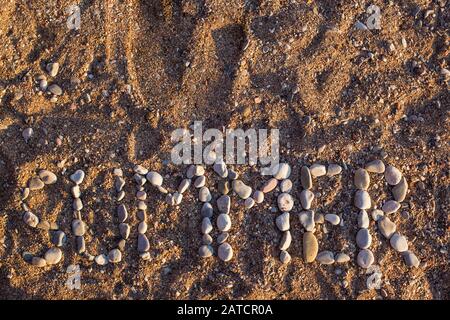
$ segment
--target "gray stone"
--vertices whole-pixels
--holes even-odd
[[[194,168],[194,176],[199,176],[204,175],[205,171],[204,167],[201,165],[196,165]]]
[[[315,164],[311,165],[309,169],[313,177],[318,177],[326,175],[326,168],[324,165],[315,163],[317,164]]]
[[[370,196],[367,191],[363,190],[357,190],[355,194],[354,203],[355,206],[360,209],[365,210],[370,209],[371,205],[371,200]]]
[[[71,193],[73,197],[74,198],[76,199],[80,197],[81,195],[81,193],[79,185],[74,185],[76,186],[71,187]]]
[[[402,254],[402,255],[407,266],[412,267],[414,267],[418,268],[420,264],[420,261],[415,254],[410,251],[404,251]]]
[[[32,257],[31,260],[31,264],[34,266],[41,268],[46,266],[47,264],[46,260],[44,258],[38,257]]]
[[[320,264],[329,265],[333,264],[335,261],[333,252],[329,251],[323,251],[319,253],[318,254],[316,258],[316,259]]]
[[[47,90],[51,93],[56,96],[59,96],[63,94],[62,90],[60,86],[56,84],[51,84],[53,85],[48,86]]]
[[[131,227],[126,223],[120,223],[119,226],[119,232],[122,238],[126,240],[127,238],[128,240],[131,231]]]
[[[75,239],[76,243],[77,253],[80,254],[84,253],[86,250],[86,245],[85,240],[83,236],[76,236]]]
[[[107,265],[108,263],[108,257],[104,254],[99,254],[101,255],[97,255],[94,260],[95,260],[96,264],[102,266]]]
[[[194,187],[196,188],[200,188],[204,186],[205,186],[206,182],[206,178],[203,174],[202,176],[198,176],[194,181]]]
[[[59,231],[59,230],[51,233],[51,241],[55,246],[60,247],[64,245],[65,244],[67,240],[67,236],[66,235],[63,231]]]
[[[218,256],[221,260],[226,262],[227,261],[231,260],[233,256],[233,250],[231,246],[226,242],[224,243],[222,243],[218,248]]]
[[[235,170],[231,169],[229,169],[228,172],[228,179],[233,180],[234,180],[238,179],[239,175]]]
[[[350,261],[350,257],[346,254],[344,253],[340,253],[336,255],[335,260],[336,263],[344,263]]]
[[[122,259],[122,254],[120,250],[118,249],[112,249],[108,254],[108,261],[111,263],[119,263]]]
[[[408,189],[408,184],[404,176],[402,178],[399,183],[395,186],[393,187],[392,192],[395,200],[399,202],[403,202],[406,197]]]
[[[203,234],[209,234],[213,229],[213,227],[211,221],[208,217],[204,217],[206,218],[203,218],[201,226],[201,230]]]
[[[245,200],[246,199],[250,196],[252,192],[252,188],[243,183],[241,180],[233,180],[232,183],[232,187],[234,191],[241,198]]]
[[[203,244],[207,245],[211,245],[213,243],[213,239],[209,234],[205,234],[202,236],[202,240]]]
[[[61,249],[57,248],[51,248],[47,250],[44,256],[44,258],[47,264],[50,265],[54,265],[60,262],[62,258],[62,253]]]
[[[204,202],[210,202],[212,200],[212,196],[208,188],[206,187],[201,187],[199,191],[199,201]]]
[[[222,162],[218,163],[215,163],[213,166],[213,170],[222,178],[226,178],[228,175],[228,170],[226,164]]]
[[[56,63],[49,63],[46,65],[46,69],[49,74],[51,77],[55,77],[58,73],[59,69],[59,63],[55,62]]]
[[[289,253],[286,251],[282,250],[280,253],[280,260],[283,264],[287,264],[291,261],[291,257]]]
[[[382,218],[378,220],[377,224],[380,231],[383,235],[385,238],[390,239],[395,232],[396,230],[396,224],[393,222],[387,217],[382,217]]]
[[[221,194],[225,195],[229,193],[230,189],[230,185],[229,181],[223,180],[222,180],[218,182],[218,189]]]
[[[181,194],[183,194],[189,187],[191,183],[191,180],[189,179],[183,179],[180,184],[178,188],[178,192]]]
[[[385,167],[384,163],[380,160],[374,160],[365,165],[365,170],[367,170],[368,172],[375,173],[384,173],[385,171]]]
[[[372,209],[371,215],[373,220],[377,222],[378,221],[382,218],[384,217],[384,213],[383,211],[378,209],[374,209],[373,211]]]
[[[41,220],[36,227],[36,228],[47,231],[50,229],[50,224],[49,222],[44,220],[44,221]]]
[[[75,218],[72,222],[72,233],[76,236],[82,236],[85,234],[86,230],[85,224],[82,220],[76,219]]]
[[[342,171],[342,167],[340,165],[334,164],[329,164],[327,170],[327,175],[330,176],[334,176],[340,174]]]
[[[83,204],[80,198],[75,198],[73,201],[73,210],[77,211],[81,211],[83,207]]]
[[[141,252],[145,252],[149,250],[150,248],[150,244],[148,238],[143,234],[138,234],[138,251]]]
[[[282,193],[277,197],[277,201],[278,207],[282,212],[287,212],[291,211],[294,205],[294,201],[291,195],[287,193]]]
[[[123,177],[119,176],[115,176],[114,183],[116,192],[120,192],[123,188],[125,185],[125,179],[124,181]]]
[[[201,211],[201,215],[202,217],[206,217],[211,218],[213,215],[213,209],[212,205],[209,202],[205,202],[202,207]]]
[[[219,231],[229,231],[231,227],[231,220],[229,215],[227,214],[220,214],[217,219],[217,226]]]
[[[280,191],[283,192],[287,192],[287,193],[291,191],[293,185],[291,180],[289,179],[284,179],[280,184]]]
[[[361,267],[366,269],[370,267],[373,264],[374,260],[374,256],[372,252],[368,249],[364,249],[360,251],[359,252],[357,256],[357,264]]]
[[[128,217],[128,213],[125,205],[124,204],[120,204],[117,208],[117,214],[119,223],[122,223],[126,221]]]
[[[31,128],[27,128],[22,131],[22,136],[24,139],[26,143],[27,143],[32,136],[33,134],[33,129]]]
[[[354,176],[354,183],[356,188],[362,190],[367,190],[370,184],[370,177],[368,173],[365,169],[359,168],[361,169],[356,170]]]
[[[282,233],[284,234],[283,235],[280,242],[279,247],[280,250],[287,250],[290,246],[292,241],[292,237],[290,231],[286,231]]]
[[[146,182],[148,180],[144,177],[138,174],[134,174],[133,178],[135,182],[138,186],[143,186]],[[157,187],[159,187],[158,185]]]
[[[229,237],[229,233],[227,232],[223,232],[219,234],[217,238],[217,243],[220,244],[224,243],[228,238]]]
[[[39,221],[39,219],[36,215],[29,211],[26,211],[23,216],[23,221],[29,226],[34,228],[38,225]]]
[[[278,163],[273,169],[274,174],[273,175],[275,179],[280,180],[288,179],[291,173],[291,168],[289,164],[287,163]]]
[[[224,213],[228,214],[230,212],[231,204],[231,200],[229,196],[228,195],[224,195],[218,198],[216,203],[219,211],[220,213]]]
[[[214,252],[212,247],[209,245],[202,245],[199,249],[199,253],[200,257],[205,258],[210,257],[212,256]]]
[[[403,252],[408,250],[408,244],[406,238],[398,233],[394,233],[391,237],[390,239],[390,243],[392,247],[393,248],[397,251],[399,252]]]
[[[144,191],[137,191],[136,193],[136,197],[138,200],[145,201],[147,197],[147,193]]]
[[[121,191],[117,194],[116,200],[118,201],[121,201],[125,196],[125,192],[123,190]]]
[[[396,185],[401,181],[402,176],[401,172],[395,167],[390,165],[388,166],[387,166],[384,175],[385,173],[385,179],[388,184],[391,185],[395,186]]]
[[[82,183],[84,179],[85,175],[84,171],[79,169],[80,170],[76,170],[70,177],[70,180],[74,182],[74,183],[78,185]]]
[[[22,190],[21,199],[23,201],[27,199],[30,193],[30,189],[27,187]]]
[[[38,175],[42,182],[47,185],[56,183],[57,179],[56,175],[52,172],[47,170],[41,170]]]
[[[368,216],[367,211],[361,209],[358,215],[357,222],[358,220],[358,226],[359,228],[363,228],[367,229],[369,226],[370,221]]]
[[[173,198],[175,205],[177,205],[181,204],[183,197],[184,196],[180,193],[176,192],[173,194]]]
[[[299,197],[302,208],[307,210],[311,208],[311,205],[314,198],[314,193],[309,190],[302,190]]]
[[[253,198],[255,202],[259,204],[263,202],[264,200],[264,193],[262,191],[258,190],[256,190],[253,194]]]
[[[143,176],[147,174],[149,170],[144,167],[140,165],[135,165],[133,169],[134,172],[140,175],[144,175]]]
[[[248,209],[252,208],[255,204],[255,202],[253,198],[250,197],[248,198],[244,201],[244,206],[247,210]]]
[[[276,218],[276,225],[280,231],[286,231],[290,229],[289,214],[288,212],[284,212]]]
[[[119,168],[114,168],[113,173],[115,176],[118,176],[122,177],[123,175],[123,170]]]
[[[38,177],[34,177],[29,180],[28,187],[31,191],[36,190],[42,189],[45,185],[43,181]]]
[[[310,210],[306,210],[308,211],[301,211],[299,214],[299,218],[300,222],[307,232],[308,231],[314,231],[315,225],[315,218],[314,211]]]
[[[147,173],[146,178],[153,186],[162,186],[163,181],[163,177],[158,173],[153,171]]]
[[[399,208],[400,210],[401,204],[394,200],[389,200],[385,202],[382,207],[382,211],[387,214],[390,214],[395,212],[398,211]]]
[[[300,175],[301,184],[304,189],[311,189],[312,187],[312,178],[310,170],[307,166],[302,166],[301,170]]]
[[[365,249],[369,248],[372,242],[372,237],[370,234],[368,229],[363,228],[359,230],[356,237],[356,242],[359,248],[364,249]]]
[[[327,221],[333,225],[337,225],[339,224],[341,220],[339,216],[335,214],[326,214],[324,218]]]
[[[187,168],[186,172],[186,176],[188,179],[192,179],[194,177],[195,169],[196,171],[196,167],[195,165],[191,165]]]

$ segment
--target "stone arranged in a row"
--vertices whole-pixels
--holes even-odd
[[[84,180],[85,174],[83,170],[79,169],[74,172],[69,178],[74,184],[71,189],[73,200],[72,206],[73,210],[73,214],[74,218],[71,225],[72,233],[75,237],[76,249],[78,254],[82,254],[86,252],[86,245],[84,236],[86,232],[86,225],[81,216],[81,211],[83,208],[83,204],[81,198],[81,191],[80,186]]]
[[[134,179],[137,185],[136,190],[137,208],[138,210],[137,217],[139,221],[138,230],[137,249],[142,260],[150,260],[150,243],[146,234],[148,227],[146,220],[147,220],[147,206],[146,202],[147,196],[144,186],[147,180],[153,186],[157,188],[160,192],[167,193],[167,191],[162,187],[163,177],[158,173],[153,171],[149,172],[147,169],[140,165],[136,165],[133,170],[135,171]],[[119,216],[119,221],[127,218]],[[126,221],[121,221],[122,225]],[[128,238],[129,230],[127,236]]]

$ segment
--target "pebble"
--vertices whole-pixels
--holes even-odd
[[[302,190],[299,197],[300,198],[301,206],[305,209],[307,210],[311,208],[311,205],[314,198],[314,193],[309,190]]]
[[[226,262],[227,261],[231,260],[233,256],[233,250],[231,246],[226,242],[224,243],[222,243],[218,248],[218,256],[221,260]]]
[[[196,188],[200,188],[204,186],[205,186],[206,182],[206,178],[203,174],[202,176],[198,176],[195,180],[194,183],[194,187]]]
[[[122,238],[126,240],[127,239],[129,238],[130,233],[131,229],[129,225],[126,223],[120,223],[118,227],[119,227],[119,232]]]
[[[153,186],[162,186],[163,181],[163,177],[158,173],[153,171],[147,173],[146,178]]]
[[[175,204],[176,205],[177,205],[181,204],[183,196],[181,193],[175,192],[173,195],[173,200]]]
[[[225,195],[229,193],[230,188],[230,184],[229,181],[223,180],[222,180],[218,182],[218,190],[221,194]]]
[[[359,230],[356,237],[356,242],[359,248],[364,249],[365,249],[369,248],[372,242],[372,237],[370,234],[368,229],[363,228]]]
[[[146,175],[148,173],[148,169],[147,169],[144,167],[140,165],[136,165],[135,167],[134,165],[133,171],[138,174],[141,175]]]
[[[51,84],[53,85],[50,85],[47,89],[49,92],[56,96],[62,95],[62,90],[60,86],[56,84]]]
[[[300,175],[301,184],[304,189],[311,189],[312,187],[312,178],[310,170],[307,166],[302,166],[301,170]]]
[[[339,224],[341,220],[339,216],[335,214],[326,214],[324,218],[327,221],[333,225],[337,225]]]
[[[230,212],[231,204],[231,200],[229,196],[227,195],[223,195],[217,199],[216,204],[219,211],[219,212],[227,214]]]
[[[191,183],[191,180],[189,179],[183,179],[180,184],[178,188],[178,192],[181,194],[183,194],[189,187]]]
[[[408,250],[408,244],[406,238],[398,233],[394,233],[391,237],[390,239],[390,243],[392,247],[393,248],[397,251],[399,252],[403,252]]]
[[[142,201],[146,200],[147,196],[147,193],[144,191],[137,191],[136,193],[136,197],[137,199]]]
[[[47,221],[40,221],[36,227],[36,228],[47,231],[50,229],[50,223]]]
[[[289,253],[286,251],[282,250],[280,253],[280,260],[283,264],[287,264],[291,261],[291,257]]]
[[[44,256],[44,258],[46,262],[48,265],[52,265],[56,264],[60,262],[62,258],[62,253],[61,249],[57,248],[49,248],[51,249],[47,250]]]
[[[358,228],[363,228],[367,229],[369,226],[370,221],[368,216],[367,211],[363,210],[361,210],[358,215],[357,222],[358,220]]]
[[[75,198],[73,201],[73,209],[76,211],[81,211],[83,207],[83,204],[80,198]]]
[[[123,170],[119,168],[114,168],[113,173],[115,176],[118,176],[122,177],[123,175]]]
[[[231,220],[229,215],[227,214],[223,214],[223,213],[219,215],[217,219],[217,226],[219,231],[229,231],[231,228]]]
[[[336,255],[335,260],[336,263],[344,263],[350,261],[350,256],[348,256],[348,255],[344,253],[340,253]]]
[[[389,165],[386,169],[384,175],[385,173],[385,179],[388,184],[391,185],[395,186],[396,185],[401,181],[402,175],[400,171],[396,168],[393,166]]]
[[[21,199],[23,201],[27,199],[30,193],[30,189],[27,187],[22,190]]]
[[[318,177],[326,175],[326,168],[324,165],[320,164],[312,164],[309,169],[313,177]]]
[[[310,210],[306,210],[308,211],[304,211],[300,212],[299,217],[300,222],[305,229],[305,230],[310,232],[314,231],[315,225],[315,220],[314,211]]]
[[[118,201],[121,201],[125,196],[125,192],[123,190],[121,191],[117,194],[116,200]]]
[[[63,246],[66,242],[67,241],[67,237],[65,233],[62,231],[56,231],[51,233],[51,241],[55,246],[59,247]]]
[[[112,249],[108,254],[108,261],[111,263],[117,263],[121,261],[122,259],[122,254],[120,250],[118,249]]]
[[[287,193],[282,193],[277,197],[277,201],[278,207],[282,212],[287,212],[291,211],[294,205],[294,201],[291,195]]]
[[[86,250],[86,246],[84,237],[80,236],[77,236],[76,239],[76,243],[77,253],[80,254],[84,253]]]
[[[279,249],[282,250],[287,250],[290,246],[292,241],[292,237],[290,231],[286,231],[282,233],[284,234],[283,235],[280,242]]]
[[[172,206],[176,205],[175,204],[175,200],[172,194],[167,194],[165,198],[166,203]]]
[[[71,193],[73,197],[73,198],[78,199],[81,195],[81,193],[79,185],[76,185],[71,188]]]
[[[329,164],[327,170],[327,175],[330,176],[334,176],[340,174],[342,171],[342,167],[340,165],[334,164]]]
[[[253,198],[255,202],[259,204],[263,202],[264,200],[264,193],[262,191],[258,190],[256,190],[253,194]]]
[[[203,243],[207,245],[211,245],[213,242],[213,238],[208,234],[204,234],[202,237],[202,239]]]
[[[31,264],[37,267],[42,268],[40,267],[45,267],[47,264],[46,260],[44,258],[38,257],[32,257],[31,260]]]
[[[238,179],[239,175],[237,172],[232,169],[231,169],[229,170],[228,171],[228,179],[233,180],[234,180]]]
[[[194,168],[194,176],[199,176],[204,175],[205,171],[204,167],[201,165],[196,165]]]
[[[333,252],[329,251],[323,251],[319,253],[318,254],[316,258],[316,259],[320,264],[329,265],[333,264],[335,261]]]
[[[267,193],[275,189],[278,183],[278,180],[274,178],[271,178],[265,183],[261,190],[263,193]]]
[[[210,257],[212,256],[214,252],[212,246],[208,245],[202,245],[199,249],[199,253],[200,257],[205,258]]]
[[[195,165],[191,165],[187,168],[186,172],[186,176],[188,179],[192,179],[194,177],[195,169],[196,171]]]
[[[213,229],[213,227],[210,218],[206,217],[204,217],[202,221],[201,228],[202,235],[203,234],[209,234]]]
[[[397,211],[402,206],[397,201],[393,200],[389,200],[385,202],[382,207],[382,211],[387,214],[393,213]]]
[[[220,244],[224,243],[228,238],[229,237],[229,233],[227,232],[223,232],[219,234],[216,240],[217,240],[217,243]]]
[[[311,232],[305,232],[303,236],[303,253],[304,259],[306,263],[312,263],[316,258],[318,251],[318,243],[317,239],[313,233]]]
[[[120,176],[116,176],[115,179],[114,183],[116,192],[120,192],[123,188],[125,185],[125,180]]]
[[[138,234],[138,251],[141,252],[145,252],[149,250],[150,248],[150,244],[148,238],[143,234]]]
[[[39,219],[36,215],[29,211],[26,211],[23,216],[23,221],[29,226],[34,228],[38,225],[39,221]]]
[[[396,224],[393,222],[387,217],[382,217],[382,218],[378,220],[377,224],[380,231],[385,238],[390,239],[395,232],[396,230]]]
[[[41,91],[45,92],[47,90],[48,86],[48,81],[45,79],[43,79],[39,81],[39,87]]]
[[[374,257],[373,252],[367,249],[364,249],[360,251],[357,256],[357,262],[360,267],[368,269],[373,263],[374,261]]]
[[[72,222],[72,233],[76,236],[82,236],[84,235],[86,230],[85,225],[85,224],[82,220],[76,219],[75,218]]]
[[[70,177],[70,180],[74,182],[74,183],[78,185],[82,183],[84,179],[85,175],[84,171],[79,169],[80,170],[76,170]]]
[[[57,179],[56,175],[50,171],[46,170],[41,170],[38,175],[42,182],[47,185],[56,183]]]
[[[107,265],[108,263],[108,257],[104,254],[99,254],[101,255],[97,255],[94,260],[95,260],[96,264],[102,266]]]
[[[138,174],[134,174],[133,178],[136,183],[138,186],[142,186],[146,183],[147,179],[144,177]],[[159,187],[158,185],[157,187]]]
[[[201,215],[202,217],[206,217],[211,218],[213,215],[213,209],[212,205],[209,202],[205,202],[202,207],[201,211]]]
[[[290,216],[288,212],[284,212],[276,218],[276,224],[279,230],[282,231],[286,231],[290,229],[290,225],[289,218]]]
[[[252,192],[252,188],[243,183],[241,180],[233,180],[232,183],[232,187],[234,191],[241,198],[245,200],[246,199],[250,196]]]
[[[384,173],[385,171],[385,167],[384,163],[380,160],[374,160],[366,164],[365,169],[366,170],[369,172],[374,173]]]
[[[33,129],[31,128],[27,128],[22,131],[22,136],[24,139],[26,143],[27,143],[33,134]]]
[[[354,183],[357,189],[363,190],[367,190],[370,184],[370,177],[368,173],[365,169],[359,168],[361,169],[356,170],[355,172],[354,179]]]
[[[125,205],[124,204],[120,204],[117,208],[117,214],[119,222],[120,223],[125,222],[128,216],[128,213]]]
[[[407,266],[412,267],[419,267],[420,262],[416,255],[410,251],[406,250],[408,251],[404,251],[402,255]]]
[[[248,209],[252,208],[255,204],[255,202],[253,198],[250,197],[248,198],[244,201],[244,206],[247,210]]]
[[[29,180],[28,187],[31,191],[36,190],[42,189],[45,185],[43,181],[39,178],[38,177],[34,177]]]
[[[374,209],[373,211],[372,209],[371,215],[373,220],[377,222],[378,221],[382,218],[384,217],[384,213],[383,211],[378,209]]]
[[[403,176],[400,181],[397,185],[393,187],[392,192],[395,200],[399,202],[403,202],[406,197],[406,196],[408,189],[408,184],[405,178]]]
[[[146,212],[144,211],[138,211],[137,213],[137,217],[139,221],[145,221],[147,218]]]
[[[59,63],[55,62],[56,63],[48,63],[46,67],[47,72],[48,72],[51,77],[55,77],[58,73],[59,69]]]
[[[226,178],[228,175],[228,170],[225,163],[221,162],[217,163],[216,162],[213,166],[213,170],[222,178]]]
[[[285,163],[280,163],[275,166],[273,170],[274,174],[273,173],[274,178],[278,180],[282,180],[286,179],[290,176],[291,172],[291,168],[289,164]]]
[[[360,209],[366,210],[370,208],[371,206],[371,200],[370,196],[367,191],[363,190],[357,190],[355,194],[354,203],[355,206]]]
[[[290,192],[292,189],[293,184],[291,180],[289,179],[284,179],[280,184],[280,191],[283,192]]]
[[[202,202],[210,202],[212,200],[212,196],[208,188],[204,186],[205,187],[200,188],[199,193],[199,200]]]

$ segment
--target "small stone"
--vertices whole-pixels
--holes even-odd
[[[129,225],[126,223],[120,223],[119,226],[119,232],[123,240],[124,239],[128,239],[130,234],[131,229]]]
[[[228,175],[228,170],[225,163],[221,162],[219,163],[215,163],[213,166],[213,170],[222,178],[226,178]]]
[[[318,244],[317,239],[313,233],[311,232],[305,232],[303,236],[303,253],[304,259],[306,263],[312,263],[316,258],[318,251]]]
[[[201,216],[204,217],[211,218],[213,215],[213,209],[212,205],[208,202],[205,202],[202,207],[201,212]]]
[[[116,192],[118,192],[122,191],[122,190],[125,185],[125,180],[120,176],[115,176],[114,183],[115,188]]]
[[[62,258],[62,253],[61,249],[57,248],[49,248],[51,249],[47,250],[44,256],[44,258],[47,264],[50,265],[54,265],[60,262]]]
[[[388,165],[385,171],[385,179],[388,184],[394,186],[400,183],[402,176],[401,172],[396,168],[394,166]]]
[[[263,202],[264,200],[264,193],[262,191],[258,190],[256,190],[253,194],[253,198],[255,202],[259,204]]]
[[[138,210],[146,211],[147,209],[147,204],[143,201],[138,201]],[[174,202],[175,204],[175,199]]]
[[[76,211],[81,211],[83,207],[83,204],[80,198],[75,198],[73,202],[73,209]]]
[[[286,251],[282,250],[280,253],[280,260],[283,264],[287,264],[291,261],[291,257],[289,253]]]
[[[371,205],[371,200],[370,196],[367,191],[363,190],[357,190],[355,194],[354,203],[355,206],[360,209],[365,210],[370,209]]]
[[[396,224],[393,222],[387,217],[382,217],[382,218],[378,220],[378,228],[385,238],[390,239],[395,232],[396,230]]]
[[[121,252],[125,250],[126,242],[126,240],[124,239],[120,239],[118,242],[117,247]]]
[[[324,165],[320,164],[312,164],[309,169],[312,176],[314,177],[318,177],[326,175],[326,168]],[[307,189],[309,188],[304,188]]]
[[[50,230],[50,223],[47,221],[40,221],[36,227],[36,228],[47,231]]]
[[[208,188],[206,187],[201,187],[199,191],[199,201],[204,202],[210,202],[212,200],[212,196]]]
[[[309,210],[311,207],[312,202],[314,198],[314,193],[309,190],[302,190],[299,197],[302,208]]]
[[[22,136],[24,139],[26,143],[27,143],[33,134],[33,129],[31,128],[27,128],[22,131]]]
[[[237,172],[232,169],[229,169],[228,172],[228,179],[233,180],[234,180],[238,179],[239,175]]]
[[[288,212],[292,210],[294,203],[294,201],[291,195],[287,193],[282,193],[277,197],[277,201],[278,207],[282,212]]]
[[[359,230],[356,237],[356,242],[359,248],[364,249],[366,249],[370,247],[372,241],[372,237],[370,234],[368,229],[363,228]]]
[[[22,257],[24,261],[28,263],[32,263],[33,255],[32,253],[26,251],[22,253]]]
[[[85,224],[82,220],[76,219],[75,218],[72,222],[72,233],[76,236],[82,236],[84,235],[86,230],[85,225]]]
[[[149,170],[144,167],[140,165],[136,165],[135,167],[134,165],[133,171],[138,174],[143,176],[147,174]]]
[[[228,214],[230,212],[231,204],[231,200],[229,196],[228,195],[224,195],[220,197],[219,197],[216,202],[219,212]]]
[[[366,269],[370,267],[373,264],[374,260],[373,252],[368,249],[364,249],[360,251],[357,256],[357,262],[359,266]]]
[[[48,63],[46,67],[47,72],[48,72],[51,77],[55,77],[58,73],[59,69],[59,63],[55,62],[56,63]]]
[[[250,196],[252,192],[252,188],[243,183],[241,180],[233,180],[232,182],[232,186],[233,190],[237,193],[239,197],[245,200],[246,199]]]
[[[227,261],[231,260],[233,256],[233,250],[231,246],[226,242],[224,243],[222,243],[218,248],[218,256],[221,260],[226,262]]]
[[[199,176],[204,175],[205,171],[204,167],[201,165],[196,165],[194,168],[194,176]]]
[[[290,231],[286,231],[282,233],[284,234],[283,235],[280,242],[279,247],[280,250],[286,250],[290,247],[292,239],[292,237]]]
[[[183,179],[180,184],[178,188],[178,192],[181,194],[183,194],[189,187],[191,183],[191,180],[189,179]]]
[[[169,205],[174,206],[175,204],[175,200],[172,194],[167,194],[165,198],[166,203]]]
[[[404,251],[402,254],[402,255],[407,266],[411,267],[415,267],[418,268],[420,264],[420,262],[416,255],[410,251]]]
[[[358,220],[358,226],[359,228],[363,228],[367,229],[369,226],[370,221],[368,216],[367,211],[363,210],[361,210],[358,215],[357,222]]]
[[[46,266],[47,264],[46,260],[40,257],[32,257],[31,260],[31,264],[34,266],[41,268]]]
[[[221,194],[225,195],[229,193],[230,188],[230,184],[229,181],[221,180],[218,183],[218,190]]]
[[[217,238],[217,243],[220,244],[224,243],[228,238],[229,237],[229,233],[227,232],[223,232],[219,234]]]
[[[313,214],[314,218],[313,219],[315,223],[319,224],[323,224],[325,221],[324,215],[320,213],[318,214]],[[309,231],[313,231],[311,230],[306,230]]]
[[[137,191],[136,193],[136,197],[138,200],[145,201],[147,197],[147,193],[144,191]]]
[[[173,195],[173,199],[176,206],[177,205],[181,204],[183,197],[183,195],[177,192],[176,191]]]
[[[141,210],[139,211],[138,211],[136,215],[139,221],[146,221],[147,217],[146,212]]]
[[[125,205],[124,204],[120,204],[117,208],[117,214],[119,222],[120,223],[121,223],[125,222],[128,216],[128,213]]]
[[[205,234],[202,236],[202,240],[205,245],[211,245],[213,243],[213,239],[209,234]]]
[[[104,254],[99,254],[101,255],[97,255],[94,260],[95,260],[96,264],[102,266],[104,266],[108,264],[108,257]]]
[[[79,169],[80,170],[76,170],[70,177],[70,180],[74,182],[74,183],[78,185],[82,183],[84,179],[85,175],[84,171]]]
[[[333,252],[329,251],[322,251],[317,255],[316,259],[320,264],[329,265],[333,264],[335,261]]]
[[[283,180],[289,178],[289,177],[291,173],[291,168],[289,164],[285,163],[279,163],[281,164],[277,164],[273,169],[273,173],[274,171],[273,177],[278,180]]]
[[[275,189],[278,183],[278,180],[274,178],[269,179],[264,185],[261,190],[263,193],[267,193]]]
[[[383,211],[378,209],[374,209],[371,213],[372,219],[377,222],[378,221],[382,218],[384,217],[384,213]]]
[[[47,89],[49,92],[56,96],[59,96],[63,94],[62,90],[60,86],[56,84],[51,84],[53,85],[50,85]]]
[[[204,217],[206,218],[203,218],[201,226],[201,230],[202,234],[209,234],[213,229],[213,227],[211,221],[208,217]]]
[[[399,183],[394,187],[393,186],[392,192],[395,200],[399,202],[403,202],[406,197],[408,189],[408,184],[405,178],[406,177],[402,177]]]
[[[149,250],[150,248],[150,244],[148,238],[143,234],[138,234],[138,251],[141,252],[145,252]]]
[[[187,169],[186,173],[186,177],[189,179],[192,179],[194,177],[195,169],[196,171],[196,166],[194,165],[190,165]]]
[[[393,248],[397,251],[399,252],[403,252],[408,250],[408,244],[406,238],[398,233],[394,233],[391,237],[390,239],[390,243],[392,247]]]
[[[80,236],[77,236],[75,240],[76,240],[76,243],[77,253],[80,254],[84,253],[86,250],[86,246],[84,237]]]
[[[67,241],[67,237],[65,233],[62,231],[56,231],[51,233],[51,241],[55,246],[59,247],[63,246],[66,242]]]
[[[212,247],[209,245],[202,245],[199,249],[199,253],[200,257],[205,258],[210,257],[212,256],[214,252]]]
[[[219,231],[229,231],[231,228],[231,220],[229,215],[227,214],[220,214],[217,219],[217,226]]]
[[[42,189],[45,185],[43,181],[39,178],[38,177],[34,177],[29,180],[28,187],[31,191],[36,190]]]
[[[147,261],[151,259],[151,256],[149,252],[142,252],[144,253],[140,253],[139,255],[142,260]]]
[[[200,188],[204,186],[205,186],[206,182],[206,178],[203,174],[202,176],[198,176],[195,180],[194,183],[194,187],[196,188]]]
[[[300,178],[302,187],[307,190],[312,188],[312,178],[310,170],[307,166],[302,166],[300,174]]]
[[[118,249],[112,249],[108,254],[108,261],[111,263],[119,263],[122,259],[122,254],[120,250]]]
[[[116,200],[119,201],[123,200],[124,196],[125,198],[125,193],[123,190],[121,191],[117,194]]]
[[[30,189],[27,187],[22,190],[21,199],[23,201],[27,199],[30,193]]]
[[[147,181],[148,180],[144,177],[138,174],[134,174],[133,178],[137,185],[139,186],[143,186]],[[159,187],[161,186],[156,186]]]
[[[81,193],[79,185],[76,185],[71,188],[71,193],[73,197],[73,198],[78,199],[81,195]]]
[[[367,170],[368,172],[375,173],[384,173],[385,171],[385,167],[384,163],[380,160],[374,160],[365,165],[365,170]]]
[[[355,172],[354,179],[354,183],[356,188],[362,190],[367,190],[370,184],[370,177],[368,173],[365,169],[359,168],[361,169],[356,170]]]
[[[26,211],[23,216],[23,221],[29,226],[34,228],[38,225],[39,221],[39,219],[36,215],[29,211]]]
[[[290,229],[290,225],[289,218],[290,216],[288,212],[284,212],[283,214],[279,215],[276,219],[276,225],[280,231],[286,231]]]
[[[39,177],[42,181],[44,184],[48,185],[56,183],[57,179],[56,175],[50,171],[46,170],[41,170],[38,175],[39,175]]]
[[[146,178],[153,186],[162,186],[163,181],[163,177],[158,173],[153,171],[147,173]]]
[[[280,184],[280,190],[281,192],[285,192],[287,193],[291,191],[293,185],[291,180],[289,179],[284,179]]]
[[[304,211],[300,212],[299,217],[300,222],[305,229],[306,231],[310,231],[310,232],[314,231],[315,225],[315,220],[314,211],[310,210],[306,210],[308,211]]]
[[[123,170],[119,168],[114,168],[113,173],[116,177],[117,176],[122,177],[123,175]]]
[[[327,221],[333,225],[337,225],[339,224],[341,220],[339,216],[335,214],[326,214],[324,218]]]
[[[250,197],[248,198],[244,201],[244,206],[247,210],[248,209],[252,208],[255,204],[255,202],[253,198]]]
[[[387,214],[393,213],[397,211],[402,206],[397,201],[393,200],[389,200],[385,202],[382,207],[382,211]]]
[[[350,261],[350,256],[346,255],[348,254],[342,253],[340,253],[336,255],[335,262],[338,263],[344,263]]]
[[[329,164],[327,170],[327,175],[330,176],[334,176],[340,174],[342,171],[342,167],[340,165],[334,164]]]

